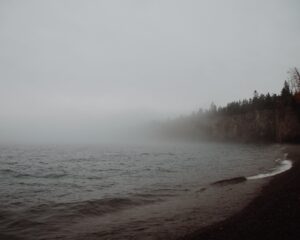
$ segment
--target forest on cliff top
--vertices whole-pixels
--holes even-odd
[[[279,94],[265,94],[259,93],[255,90],[252,98],[231,102],[221,108],[212,103],[209,109],[205,110],[201,109],[197,112],[161,123],[159,128],[163,136],[175,138],[221,140],[246,141],[290,142],[300,142],[300,74],[298,68],[294,68],[289,71],[289,76],[288,80],[284,81],[283,88]]]

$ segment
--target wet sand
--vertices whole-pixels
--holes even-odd
[[[272,178],[269,184],[263,188],[261,193],[247,207],[237,214],[224,221],[205,228],[179,239],[192,240],[229,240],[233,240],[237,239],[242,240],[256,240],[260,239],[269,240],[293,240],[300,239],[300,145],[295,145],[287,148],[288,156],[289,159],[293,160],[293,168],[286,172]]]

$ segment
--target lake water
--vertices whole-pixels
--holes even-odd
[[[0,235],[1,239],[12,236],[18,239],[173,239],[225,218],[238,211],[250,201],[267,181],[266,179],[249,180],[244,182],[216,185],[211,184],[217,181],[242,176],[250,176],[266,172],[277,165],[276,160],[283,157],[280,145],[259,145],[208,143],[160,143],[142,144],[123,145],[41,146],[0,146]]]

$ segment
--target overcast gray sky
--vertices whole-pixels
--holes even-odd
[[[0,0],[0,129],[4,140],[21,133],[25,136],[42,132],[46,136],[67,126],[71,129],[87,126],[93,126],[123,119],[130,121],[132,114],[138,119],[165,117],[188,113],[201,107],[208,107],[212,100],[219,105],[223,105],[230,101],[252,96],[253,90],[261,92],[278,92],[287,76],[287,69],[300,65],[300,2],[296,0],[172,0],[109,0],[105,1],[83,0],[30,0],[24,1]]]

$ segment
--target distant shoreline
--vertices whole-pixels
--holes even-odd
[[[268,185],[264,187],[258,197],[257,197],[243,210],[226,220],[208,227],[199,230],[191,234],[185,236],[179,239],[192,240],[224,240],[228,239],[233,240],[237,239],[242,240],[256,240],[260,239],[269,240],[267,239],[289,240],[300,239],[300,154],[300,145],[294,145],[287,148],[288,156],[294,163],[292,169],[276,176],[272,179]]]

